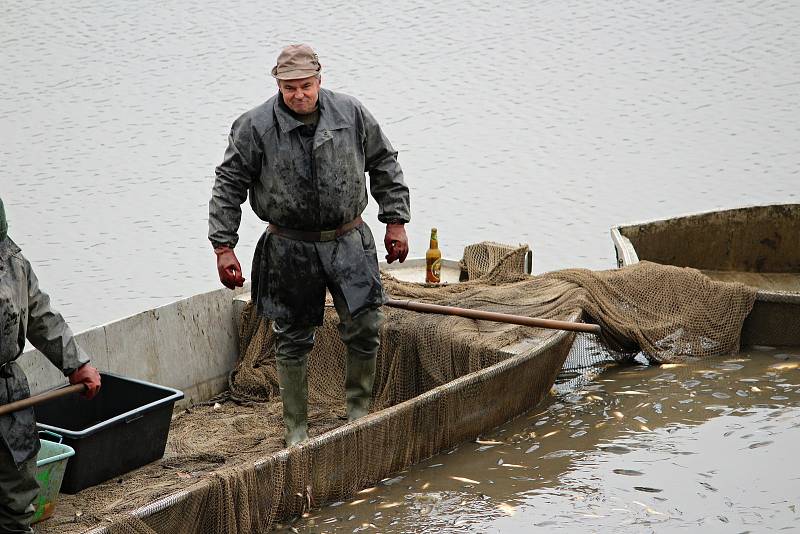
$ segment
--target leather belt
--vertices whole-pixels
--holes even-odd
[[[364,223],[360,215],[353,220],[335,229],[322,231],[306,231],[287,228],[276,225],[272,223],[268,223],[267,232],[278,236],[301,241],[317,242],[332,241]]]

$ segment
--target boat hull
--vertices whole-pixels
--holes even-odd
[[[497,364],[461,377],[406,401],[379,411],[308,440],[297,446],[279,451],[251,463],[218,473],[185,490],[133,511],[132,515],[154,532],[167,532],[175,517],[195,517],[197,522],[188,532],[219,531],[219,521],[226,519],[212,515],[215,510],[233,510],[248,517],[237,517],[238,525],[234,530],[229,523],[222,531],[233,532],[267,531],[273,523],[303,513],[312,501],[316,506],[350,497],[360,490],[436,454],[478,437],[484,433],[535,407],[549,391],[570,350],[575,333],[554,330],[537,341],[529,340],[507,349],[507,358]],[[116,524],[95,529],[91,532],[115,532]],[[580,320],[580,315],[576,314],[570,320]]]
[[[499,363],[463,376],[397,404],[314,437],[293,448],[285,449],[220,469],[185,488],[84,531],[89,532],[129,532],[132,525],[139,523],[141,532],[267,532],[275,522],[285,520],[305,511],[311,502],[318,506],[348,497],[420,461],[474,439],[536,406],[548,393],[568,354],[576,334],[562,331],[533,331],[530,337],[500,350]],[[182,389],[186,394],[185,404],[204,401],[226,388],[228,375],[238,358],[238,320],[243,305],[249,300],[246,287],[236,293],[219,289],[79,333],[78,340],[101,369],[109,369],[129,377]],[[22,357],[35,390],[47,389],[63,382],[63,377],[50,371],[48,362],[35,350]],[[403,266],[415,276],[425,264],[412,261]],[[457,262],[446,262],[454,281],[459,271]],[[580,321],[579,311],[567,320]]]

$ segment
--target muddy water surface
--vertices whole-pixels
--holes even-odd
[[[782,349],[755,347],[734,358],[719,358],[691,364],[614,366],[576,388],[574,376],[563,376],[553,395],[536,410],[472,442],[430,459],[358,494],[355,498],[316,510],[293,524],[280,527],[305,532],[525,532],[532,531],[631,532],[759,532],[800,529],[800,470],[796,469],[800,438],[800,348]]]

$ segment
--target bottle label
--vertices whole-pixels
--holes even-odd
[[[441,279],[441,257],[433,260],[428,260],[426,279],[427,283],[440,283]]]

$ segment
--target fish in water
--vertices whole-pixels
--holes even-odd
[[[454,476],[450,476],[451,479],[461,482],[472,484],[480,484],[480,482],[476,480],[471,479],[464,477]]]
[[[501,503],[496,507],[510,517],[514,515],[516,511],[515,507],[512,506],[506,503]]]
[[[639,471],[626,469],[614,469],[613,472],[617,474],[629,476],[640,476],[645,474]]]

